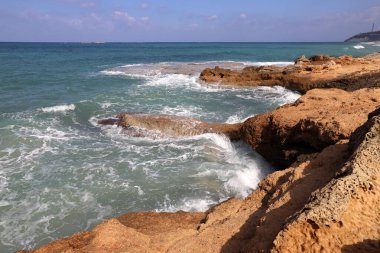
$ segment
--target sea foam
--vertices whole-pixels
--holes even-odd
[[[76,106],[73,104],[69,104],[67,105],[59,105],[48,107],[41,108],[41,111],[46,112],[60,112],[71,111],[75,110]]]
[[[362,45],[358,44],[358,45],[353,46],[353,48],[358,49],[364,49],[366,48]]]

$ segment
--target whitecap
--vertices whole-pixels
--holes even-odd
[[[245,61],[204,61],[202,62],[164,62],[144,64],[129,64],[100,71],[100,73],[104,75],[117,76],[124,76],[142,78],[148,78],[153,76],[173,74],[184,75],[196,76],[200,74],[205,68],[213,68],[217,66],[224,68],[236,69],[240,69],[249,66],[285,66],[294,64],[294,62],[286,61],[263,62]]]
[[[180,210],[183,211],[191,212],[198,211],[205,211],[211,207],[213,205],[218,203],[206,197],[204,198],[196,198],[186,197],[178,201],[171,200],[168,194],[166,194],[163,203],[159,204],[163,207],[155,209],[156,212],[176,212]]]
[[[279,103],[277,104],[282,105],[296,101],[301,95],[297,92],[292,91],[280,86],[269,87],[265,86],[261,86],[251,90],[251,92],[247,94],[237,94],[236,96],[243,99],[250,100],[262,100],[270,102]]]
[[[246,117],[244,117],[240,116],[236,114],[234,115],[233,115],[229,117],[228,118],[225,122],[225,123],[230,124],[242,123],[243,122],[250,118],[254,117],[255,116],[257,115],[255,114],[253,114]]]
[[[200,108],[196,106],[183,106],[179,105],[174,107],[168,106],[164,106],[160,111],[160,113],[169,115],[184,116],[189,117],[193,117],[200,116],[201,108]]]
[[[362,45],[358,44],[358,45],[353,46],[353,48],[358,49],[362,49],[366,48]]]
[[[291,65],[294,65],[294,62],[286,61],[279,61],[277,62],[241,62],[246,66],[276,66],[283,67]]]
[[[41,108],[41,111],[46,112],[60,112],[71,111],[75,110],[76,106],[73,104],[68,104],[66,105],[59,105],[48,107]]]

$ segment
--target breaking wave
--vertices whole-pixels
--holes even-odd
[[[48,107],[41,108],[41,111],[46,112],[60,112],[71,111],[75,110],[76,106],[73,104],[69,104],[67,105],[59,105]]]

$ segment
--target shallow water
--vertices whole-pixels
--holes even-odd
[[[271,110],[283,104],[295,101],[299,95],[279,87],[247,89],[220,88],[199,83],[197,77],[204,67],[217,65],[238,68],[248,65],[276,64],[284,65],[300,54],[323,53],[337,55],[348,53],[356,55],[376,51],[376,45],[364,44],[360,48],[355,44],[333,43],[236,44],[232,43],[102,44],[0,43],[0,188],[0,252],[11,252],[18,249],[30,249],[82,230],[89,229],[104,219],[132,211],[196,211],[205,210],[212,205],[233,196],[244,197],[257,187],[257,183],[272,169],[263,159],[243,143],[232,143],[223,136],[212,134],[183,138],[136,138],[126,135],[121,128],[97,125],[97,119],[113,116],[123,111],[167,114],[192,117],[210,122],[222,122],[233,123],[242,121],[248,117]]]

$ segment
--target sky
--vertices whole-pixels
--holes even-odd
[[[47,42],[198,42],[283,42],[342,41],[358,33],[370,31],[373,23],[380,31],[380,0],[238,0],[93,0],[0,0],[0,41]]]

